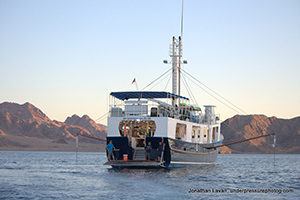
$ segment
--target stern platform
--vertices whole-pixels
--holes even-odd
[[[109,165],[113,167],[114,168],[165,168],[165,167],[162,163],[155,161],[143,161],[131,160],[125,161],[121,160],[118,160],[114,161],[109,161],[103,164],[105,165]]]

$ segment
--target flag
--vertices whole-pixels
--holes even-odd
[[[135,77],[132,82],[132,84],[135,83]]]

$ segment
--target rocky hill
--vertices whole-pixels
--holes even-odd
[[[107,131],[107,127],[102,125],[97,124],[94,120],[92,120],[89,116],[85,115],[80,118],[78,115],[74,114],[72,117],[68,117],[65,121],[64,123],[68,125],[72,125],[79,126],[89,131],[93,136],[98,137],[102,139],[106,139]]]
[[[245,115],[243,116],[237,115],[224,121],[221,126],[221,131],[225,138],[223,144],[250,138],[275,132],[276,134],[276,145],[275,149],[276,153],[300,153],[300,116],[292,119],[279,119],[275,117],[269,117],[269,118],[264,115]],[[226,148],[222,149],[223,153],[227,152],[228,153],[273,153],[274,151],[271,145],[273,142],[271,137],[267,137],[258,139],[242,143],[231,145]]]
[[[95,122],[86,115],[81,118],[76,115],[74,115],[66,120],[66,123],[63,122],[53,121],[46,116],[41,110],[29,103],[21,105],[14,103],[5,102],[5,103],[0,104],[0,149],[39,150],[74,150],[75,146],[75,137],[78,132],[88,135],[100,138],[105,139],[106,135],[106,131],[105,126],[96,124]],[[95,149],[99,144],[98,142],[87,138],[80,138],[80,142],[86,143],[83,146],[87,151]]]

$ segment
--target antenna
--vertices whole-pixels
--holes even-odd
[[[182,6],[181,19],[181,34],[180,35],[182,39],[183,33],[183,10],[184,0],[182,0]]]
[[[172,61],[170,62],[172,65],[172,93],[180,96],[180,89],[181,69],[181,65],[183,64],[187,64],[187,62],[185,59],[182,63],[181,61],[182,53],[182,45],[183,25],[183,10],[184,0],[182,0],[182,4],[181,21],[181,32],[179,37],[177,40],[174,35],[173,38],[173,40],[171,45],[170,46],[169,56],[172,58]],[[172,100],[172,104],[174,107],[177,100],[175,99]],[[167,60],[164,60],[163,63],[168,64],[170,63]],[[180,103],[180,98],[178,98],[178,106]]]

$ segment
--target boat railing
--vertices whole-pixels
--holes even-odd
[[[196,123],[202,123],[205,121],[204,117],[201,113],[201,110],[198,108],[194,108],[186,104],[178,106],[177,105],[173,106],[172,105],[158,100],[149,99],[142,101],[127,101],[116,104],[110,106],[110,117],[117,117],[136,116],[159,117],[168,117],[182,120],[183,121],[188,121]]]
[[[110,107],[110,117],[116,117],[135,116],[140,116],[159,117],[169,117],[174,116],[172,109],[169,109],[163,106],[158,105],[144,104],[145,105],[139,104],[132,104],[130,105],[126,104],[124,105],[115,105]]]

